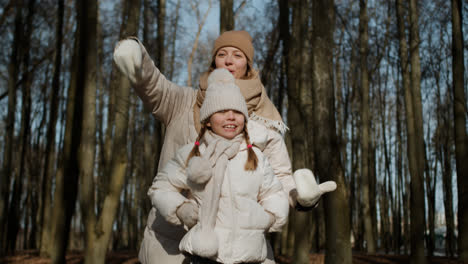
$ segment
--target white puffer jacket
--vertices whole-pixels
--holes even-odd
[[[245,171],[244,166],[247,159],[247,147],[244,141],[241,146],[238,154],[228,162],[221,190],[221,194],[215,228],[219,243],[217,261],[224,263],[261,262],[265,260],[267,253],[265,237],[265,231],[271,232],[280,231],[281,227],[286,223],[289,209],[288,198],[267,160],[260,150],[254,146],[254,150],[259,161],[256,171]],[[196,191],[196,187],[187,179],[186,170],[186,160],[194,144],[188,144],[180,149],[176,154],[156,176],[148,193],[153,204],[168,222],[177,225],[182,224],[176,215],[176,209],[189,199],[180,193],[188,189],[191,202],[202,203],[202,192]],[[193,232],[189,231],[182,240],[179,246],[181,251],[191,253],[195,242],[190,238]],[[206,148],[205,144],[201,141],[200,152],[203,153]],[[270,213],[276,218],[270,227]],[[252,135],[261,135],[261,133],[251,131]],[[260,143],[261,139],[257,136],[255,141]],[[251,129],[255,130],[250,124]]]

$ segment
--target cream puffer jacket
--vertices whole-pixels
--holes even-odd
[[[265,232],[271,232],[280,231],[281,227],[286,223],[289,209],[288,199],[279,181],[275,175],[267,159],[258,148],[253,147],[259,161],[257,169],[253,171],[245,171],[244,166],[247,159],[247,147],[244,141],[241,146],[238,154],[229,160],[221,188],[221,192],[215,228],[219,243],[216,261],[224,263],[263,262],[267,254]],[[188,144],[177,151],[175,157],[168,162],[156,176],[148,193],[151,199],[152,203],[167,221],[175,225],[183,224],[176,215],[177,208],[185,202],[195,202],[201,207],[203,192],[187,179],[186,170],[186,160],[194,144]],[[194,241],[191,237],[196,225],[183,238],[178,248],[182,251],[192,254],[193,243],[204,243],[204,241]],[[262,134],[260,125],[251,125],[251,134],[256,135]],[[200,152],[203,153],[206,148],[205,144],[201,141]],[[187,197],[180,193],[185,190],[189,192]],[[275,217],[273,224],[271,224],[270,213]],[[261,140],[258,136],[257,143]]]

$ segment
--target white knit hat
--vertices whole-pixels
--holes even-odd
[[[219,69],[215,69],[208,77],[208,85],[203,103],[200,109],[200,120],[202,123],[208,119],[214,113],[225,110],[235,110],[241,113],[245,116],[246,122],[248,118],[248,110],[245,99],[241,93],[239,88],[235,83],[235,78],[229,71],[223,68]]]

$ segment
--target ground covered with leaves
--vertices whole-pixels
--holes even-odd
[[[358,253],[353,253],[353,264],[409,264],[409,256],[401,255],[395,255],[375,254],[371,255]],[[11,263],[34,264],[50,264],[50,259],[39,257],[38,251],[21,251],[12,256],[0,257],[0,263],[3,264]],[[116,252],[111,252],[107,255],[106,262],[108,264],[138,264],[137,253],[136,251],[120,251]],[[72,251],[67,254],[67,264],[78,264],[83,263],[83,252],[79,251]],[[439,257],[431,257],[429,263],[430,264],[457,264],[462,263],[453,258]],[[310,254],[310,264],[324,264],[324,254]],[[292,260],[282,256],[278,256],[276,261],[280,264],[293,264]]]

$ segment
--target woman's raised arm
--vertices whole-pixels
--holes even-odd
[[[195,91],[192,88],[180,86],[166,79],[156,66],[143,45],[137,38],[132,37],[118,42],[114,50],[114,60],[119,69],[129,80],[135,91],[143,102],[146,108],[150,109],[152,113],[155,117],[166,125],[179,113],[180,107],[174,107],[192,105]]]

